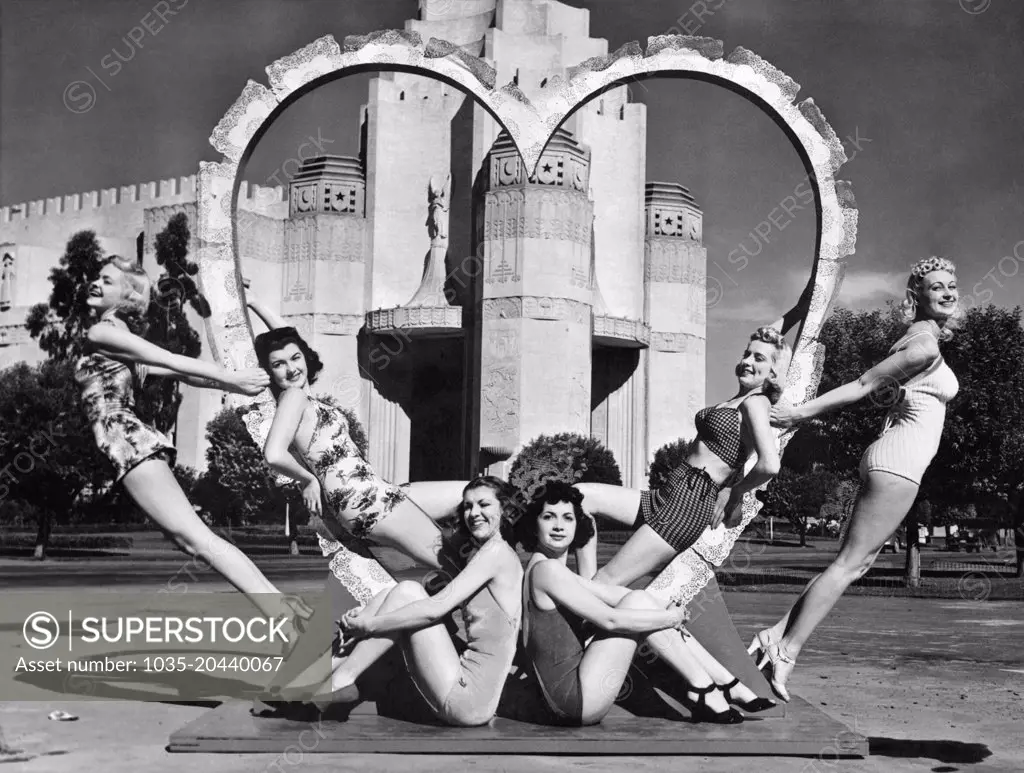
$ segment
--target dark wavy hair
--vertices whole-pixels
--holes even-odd
[[[463,491],[463,495],[469,491],[480,488],[488,488],[493,492],[500,505],[501,513],[500,531],[501,535],[510,546],[515,547],[514,525],[511,516],[514,508],[513,501],[516,494],[516,489],[504,480],[495,476],[478,476],[467,484]],[[458,517],[454,526],[453,541],[459,545],[472,543],[471,536],[465,522],[465,505],[463,501],[457,508]]]
[[[283,327],[274,329],[256,336],[254,345],[259,365],[272,376],[269,360],[271,353],[282,349],[290,343],[297,344],[306,361],[308,384],[314,384],[323,368],[323,363],[317,352],[311,348],[294,327]],[[276,398],[280,391],[271,380],[270,389]]]
[[[595,528],[592,520],[584,511],[582,507],[583,495],[576,487],[563,481],[551,480],[542,485],[527,506],[524,515],[516,522],[514,531],[516,540],[527,551],[532,553],[538,549],[537,532],[538,521],[546,505],[563,503],[567,502],[572,504],[576,522],[576,532],[568,549],[575,550],[584,546],[595,535]]]

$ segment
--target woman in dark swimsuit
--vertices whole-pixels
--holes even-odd
[[[516,525],[516,537],[531,554],[524,580],[523,640],[527,658],[545,699],[560,724],[586,725],[598,723],[613,706],[641,640],[687,681],[689,688],[684,701],[698,721],[731,724],[743,721],[743,716],[727,705],[732,701],[749,711],[762,711],[775,703],[756,697],[704,651],[682,627],[688,616],[680,606],[665,607],[647,592],[592,581],[569,570],[566,561],[569,551],[591,542],[595,531],[593,520],[582,511],[583,497],[577,489],[563,482],[549,482],[540,490]],[[740,697],[742,691],[753,697],[746,701]],[[719,685],[709,670],[717,674]]]
[[[258,395],[270,381],[260,369],[230,371],[209,362],[173,354],[141,338],[152,287],[148,276],[137,264],[112,255],[90,287],[87,303],[100,319],[88,329],[86,353],[76,362],[75,380],[81,388],[83,408],[91,424],[99,448],[115,469],[115,485],[121,485],[144,512],[177,542],[187,554],[203,558],[266,615],[276,618],[283,614],[295,623],[295,618],[308,619],[312,611],[296,598],[283,596],[241,551],[217,535],[201,520],[182,491],[171,469],[175,458],[175,449],[166,437],[140,420],[135,411],[135,394],[147,377],[171,377],[197,387],[211,388],[247,395]]]
[[[739,391],[727,402],[701,410],[696,417],[697,436],[689,447],[686,459],[673,471],[666,485],[655,491],[642,491],[604,484],[582,483],[576,485],[584,497],[587,511],[634,527],[633,535],[607,565],[598,572],[594,580],[614,585],[627,585],[663,565],[695,543],[708,526],[714,528],[724,522],[728,529],[740,524],[743,497],[770,480],[778,472],[780,460],[770,421],[770,409],[781,396],[780,378],[788,366],[791,350],[778,329],[762,326],[753,335],[736,369]],[[757,461],[748,474],[742,474],[750,452],[757,452]]]

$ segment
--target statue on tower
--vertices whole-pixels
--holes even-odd
[[[0,268],[0,311],[5,311],[11,308],[13,304],[13,281],[15,276],[14,267],[14,257],[9,253],[4,253],[2,261],[2,268]]]
[[[428,186],[428,195],[429,213],[427,225],[432,245],[446,246],[448,238],[449,202],[451,175],[449,172],[441,183],[436,175],[431,176]]]

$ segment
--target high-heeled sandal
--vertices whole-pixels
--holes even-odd
[[[758,664],[759,671],[763,667],[767,653],[769,647],[777,645],[778,643],[774,636],[774,629],[769,628],[758,632],[747,649],[748,654],[750,654]]]
[[[778,680],[779,663],[784,663],[792,666],[796,664],[796,659],[788,655],[782,648],[781,641],[767,646],[764,652],[764,657],[758,667],[763,672],[773,691],[784,702],[790,702],[790,697],[784,681]]]
[[[742,701],[732,696],[731,690],[740,684],[739,678],[734,678],[731,682],[720,687],[728,703],[734,705],[738,706],[745,711],[752,713],[763,711],[774,707],[778,704],[773,700],[767,698],[757,697],[755,699],[747,701]]]
[[[720,689],[718,685],[713,684],[703,688],[687,686],[687,692],[694,693],[698,696],[696,700],[691,700],[687,695],[681,701],[691,713],[692,718],[697,721],[719,724],[738,724],[744,721],[743,715],[735,709],[731,707],[722,712],[715,711],[706,704],[706,696]]]

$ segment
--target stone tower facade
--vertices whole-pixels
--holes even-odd
[[[608,91],[577,110],[553,136],[534,175],[528,175],[514,146],[489,113],[448,84],[405,73],[383,73],[372,80],[362,117],[359,157],[323,156],[308,160],[283,189],[241,185],[238,252],[253,289],[308,338],[326,366],[313,390],[357,411],[370,439],[369,461],[390,480],[460,479],[486,470],[503,473],[519,448],[540,434],[572,432],[598,437],[613,452],[628,486],[645,487],[648,465],[658,447],[693,433],[693,414],[705,403],[705,266],[701,213],[689,191],[677,183],[646,180],[646,105],[631,102],[625,85]],[[183,210],[195,223],[195,176],[2,208],[0,214],[0,365],[42,357],[22,326],[27,309],[49,296],[48,275],[74,231],[91,228],[107,251],[138,256],[155,276],[152,242],[172,214]],[[423,37],[446,39],[494,65],[499,83],[514,81],[527,95],[541,94],[547,82],[590,57],[607,54],[608,42],[589,37],[589,12],[549,0],[419,0],[419,17],[405,25]],[[181,463],[205,468],[205,425],[222,405],[219,394],[185,388],[176,441]]]
[[[591,237],[593,206],[589,192],[590,151],[560,129],[544,151],[535,176],[528,176],[520,156],[506,133],[501,135],[488,156],[484,185],[476,198],[478,241],[482,245],[483,265],[479,322],[481,343],[477,368],[482,388],[472,396],[478,405],[480,446],[493,457],[503,458],[539,434],[563,431],[590,434],[591,393],[591,334],[592,328]]]

